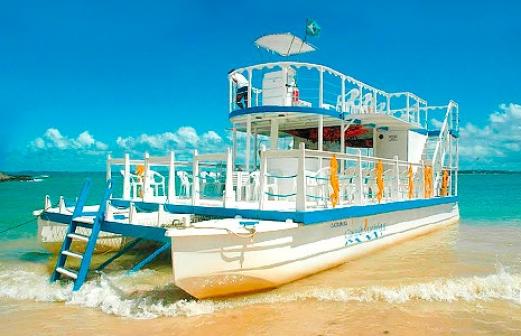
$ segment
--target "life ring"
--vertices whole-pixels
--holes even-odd
[[[298,103],[299,99],[299,91],[298,87],[293,87],[292,94],[292,102],[294,103]]]

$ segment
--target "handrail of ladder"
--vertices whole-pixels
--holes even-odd
[[[445,154],[440,154],[441,150],[441,146],[444,139],[447,135],[448,132],[449,118],[452,112],[452,110],[455,106],[455,102],[451,100],[447,106],[447,109],[443,123],[439,134],[431,164],[432,164],[434,171],[435,176],[434,181],[434,187],[437,191],[439,177],[441,176],[441,172],[435,168],[435,165],[443,166],[443,162],[437,162],[442,160]],[[440,159],[437,157],[441,155]]]

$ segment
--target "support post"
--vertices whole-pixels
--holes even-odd
[[[395,155],[394,158],[395,162],[394,167],[394,182],[393,200],[397,200],[401,199],[400,186],[400,177],[399,164],[399,160],[397,155]]]
[[[233,124],[232,133],[232,164],[234,168],[235,166],[237,155],[237,128],[235,123]]]
[[[271,144],[270,149],[275,150],[277,149],[278,139],[279,127],[278,123],[278,119],[274,118],[270,120],[270,136]]]
[[[233,168],[232,151],[227,147],[226,154],[226,174],[225,187],[223,205],[225,207],[232,207],[235,197],[233,189]]]
[[[135,207],[135,206],[134,202],[130,202],[129,207],[129,213],[128,220],[129,224],[130,224],[134,223],[134,219],[136,215],[137,211]]]
[[[130,161],[129,154],[125,152],[124,159],[124,164],[123,185],[123,199],[130,199]]]
[[[341,121],[340,130],[340,152],[343,154],[345,154],[345,121],[343,120]],[[345,167],[345,160],[342,158],[340,165],[340,170],[342,174],[343,174]]]
[[[258,165],[258,135],[256,131],[254,132],[253,141],[253,149],[254,147],[253,154],[253,169],[251,170],[255,171],[257,169]]]
[[[260,158],[261,162],[260,163],[260,173],[259,182],[260,186],[259,188],[260,192],[259,199],[259,209],[262,210],[265,208],[266,202],[268,198],[267,197],[266,191],[267,179],[267,157],[265,149],[261,146]]]
[[[306,200],[306,184],[305,161],[305,143],[301,142],[299,145],[298,168],[297,173],[297,186],[296,209],[298,211],[305,211],[307,207]]]
[[[364,203],[363,181],[362,170],[362,165],[361,150],[357,148],[357,155],[356,168],[357,170],[355,184],[356,182],[356,203],[360,205]]]
[[[247,119],[246,136],[246,144],[245,163],[245,170],[246,172],[250,172],[250,164],[251,144],[251,117],[249,114]]]
[[[385,97],[387,98],[386,102],[387,114],[390,115],[391,113],[391,107],[390,105],[391,97],[392,96],[388,95]]]
[[[318,149],[319,151],[323,151],[323,131],[324,125],[323,120],[324,122],[323,115],[321,115],[319,116],[318,133]]]
[[[231,113],[233,110],[234,105],[233,88],[233,82],[231,76],[231,75],[228,76],[229,90],[229,112]]]
[[[425,192],[426,188],[425,181],[425,168],[426,168],[425,164],[426,164],[424,160],[422,160],[420,161],[421,165],[420,172],[421,172],[419,181],[421,185],[419,198],[425,198]]]
[[[323,92],[323,77],[324,71],[323,67],[320,67],[319,70],[319,102],[318,107],[321,108],[322,108],[323,102],[324,93]]]
[[[346,112],[345,109],[345,76],[342,76],[341,79],[341,107],[339,112]]]
[[[162,253],[171,247],[171,242],[167,242],[160,247],[140,262],[133,266],[131,270],[129,270],[129,274],[137,271],[151,262],[156,258]]]
[[[175,189],[176,191],[175,179],[176,181],[175,162],[175,155],[174,151],[170,151],[169,154],[169,164],[168,193],[167,195],[169,203],[174,203],[176,196]]]
[[[247,94],[248,100],[247,107],[250,108],[252,104],[252,70],[251,68],[247,70],[248,78],[248,84],[249,82]]]
[[[52,205],[51,200],[49,195],[45,195],[44,202],[44,211],[52,207]]]
[[[63,196],[60,196],[59,198],[58,209],[60,214],[62,214],[66,213],[66,206],[65,201]]]
[[[100,271],[104,269],[115,260],[127,252],[134,247],[140,242],[144,239],[140,238],[137,238],[132,241],[128,243],[122,248],[114,255],[100,265],[100,266],[95,270]]]
[[[144,165],[145,169],[143,179],[143,201],[145,201],[145,199],[149,198],[150,188],[149,178],[150,174],[150,160],[149,153],[145,151],[144,160]]]
[[[199,172],[198,155],[198,151],[194,149],[193,154],[193,161],[192,172],[193,176],[192,181],[192,205],[197,205],[199,202],[199,192],[200,188],[199,179]]]

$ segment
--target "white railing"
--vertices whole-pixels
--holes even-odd
[[[315,107],[336,111],[340,113],[357,114],[377,113],[390,115],[419,126],[425,126],[427,119],[426,113],[427,101],[410,92],[388,93],[323,65],[299,62],[274,62],[245,67],[234,70],[229,76],[229,107],[231,112],[242,108],[273,105],[280,106],[294,106]],[[237,95],[237,88],[231,77],[233,73],[240,73],[249,81],[248,91],[239,104],[236,103]]]
[[[331,174],[330,162],[335,156],[338,166],[337,174],[339,185],[338,206],[361,205],[382,202],[392,202],[409,199],[429,198],[442,195],[441,186],[435,186],[433,178],[433,167],[424,163],[413,163],[395,159],[378,158],[361,155],[360,150],[358,155],[312,150],[307,150],[302,143],[300,149],[281,151],[275,150],[263,151],[261,155],[259,208],[264,209],[278,202],[295,202],[296,211],[302,211],[312,208],[327,208],[332,207],[331,198],[332,188],[330,184]],[[381,175],[383,186],[378,186],[377,179],[378,175],[376,166],[380,161],[383,168]],[[284,171],[275,169],[277,160],[286,163]],[[456,169],[452,167],[441,167],[452,177],[455,173]],[[453,191],[446,185],[445,196],[454,195]],[[381,188],[381,200],[376,196]],[[425,175],[431,168],[430,179]]]
[[[260,171],[240,172],[233,170],[231,149],[221,153],[200,154],[194,150],[192,161],[176,161],[174,151],[164,157],[152,157],[145,153],[144,159],[131,159],[127,153],[123,159],[107,158],[107,179],[112,177],[112,166],[123,166],[123,199],[127,200],[162,203],[176,203],[213,206],[234,207],[240,202],[245,202],[254,208],[304,211],[312,208],[332,208],[332,193],[331,178],[334,174],[338,179],[338,202],[336,206],[346,206],[393,202],[404,200],[457,195],[457,190],[453,187],[457,173],[457,168],[428,162],[415,163],[399,160],[396,156],[392,159],[363,156],[359,150],[357,155],[306,149],[302,142],[299,149],[285,150],[261,150]],[[224,176],[220,176],[219,183],[221,191],[209,199],[204,192],[206,176],[201,174],[215,168],[225,168]],[[161,188],[150,177],[156,173],[152,168],[158,166],[168,167],[168,185]],[[143,166],[144,170],[138,182],[133,182],[132,166]],[[176,172],[188,173],[191,169],[191,182],[178,175],[177,183],[184,184],[176,194]],[[442,195],[442,184],[436,182],[437,175],[448,174],[450,184],[444,183],[444,195]],[[335,157],[337,161],[337,171],[332,174],[331,161]],[[379,172],[376,165],[381,163],[383,169]]]
[[[205,196],[204,189],[211,183],[215,189],[219,189],[211,197],[221,197],[224,205],[234,200],[232,177],[233,172],[231,150],[227,149],[225,153],[198,154],[197,150],[193,152],[192,161],[176,160],[173,150],[165,157],[153,157],[145,153],[143,159],[130,159],[129,154],[125,154],[124,158],[113,158],[109,155],[106,162],[106,180],[111,179],[113,175],[113,166],[122,166],[121,174],[123,179],[122,198],[126,200],[139,199],[143,201],[163,201],[163,203],[174,203],[180,199],[190,200],[190,204],[197,205]],[[167,167],[168,173],[162,174],[152,167]],[[225,168],[224,177],[218,169]],[[178,182],[179,190],[175,189]]]

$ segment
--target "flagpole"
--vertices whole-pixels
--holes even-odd
[[[307,17],[306,21],[305,30],[305,36],[303,42],[301,44],[297,55],[300,55],[302,47],[303,47],[303,44],[307,42],[307,36],[308,38],[307,29],[307,23],[309,19]]]

